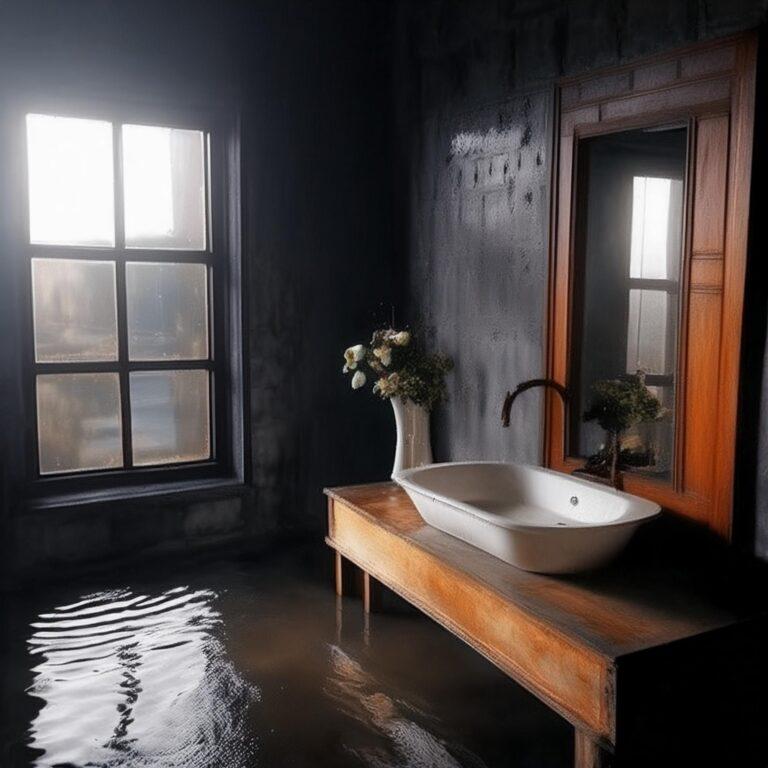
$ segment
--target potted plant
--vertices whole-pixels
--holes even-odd
[[[585,471],[589,473],[603,476],[607,473],[613,486],[617,487],[617,473],[621,451],[621,437],[629,429],[637,424],[659,420],[664,414],[664,410],[659,400],[653,395],[645,384],[645,374],[641,371],[621,379],[601,380],[592,385],[594,396],[588,409],[584,414],[584,421],[596,421],[606,432],[606,445],[604,449],[588,459]]]
[[[445,375],[454,365],[448,356],[425,352],[415,341],[410,331],[388,327],[374,331],[369,345],[358,344],[345,349],[343,373],[351,376],[352,389],[361,389],[372,379],[372,391],[381,398],[391,400],[395,418],[397,437],[393,474],[400,470],[432,463],[432,456],[429,432],[429,412],[446,397]]]

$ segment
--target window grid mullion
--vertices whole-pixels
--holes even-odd
[[[166,359],[153,361],[130,361],[125,367],[118,361],[90,362],[57,362],[33,363],[34,374],[40,375],[60,373],[120,373],[122,368],[126,367],[129,373],[133,371],[176,370],[212,370],[220,368],[215,361],[207,359],[194,360],[184,359]]]
[[[122,135],[121,124],[114,122],[113,129],[114,189],[116,264],[116,287],[118,350],[118,362],[120,386],[123,463],[126,469],[133,468],[132,432],[130,398],[130,383],[128,363],[128,338],[126,282],[126,261],[121,256],[125,248],[124,198],[122,152]]]
[[[205,249],[210,254],[213,249],[212,214],[211,216],[212,206],[212,187],[210,169],[211,154],[210,143],[210,133],[206,131],[204,135],[203,150],[204,148],[204,182],[205,186],[204,205],[205,227]]]
[[[628,286],[630,290],[646,290],[664,292],[675,295],[679,293],[679,285],[678,281],[672,279],[652,278],[644,278],[628,277]]]
[[[217,256],[211,251],[188,251],[169,249],[134,249],[113,247],[109,248],[92,248],[85,246],[61,246],[45,244],[28,244],[26,247],[29,258],[64,259],[106,261],[110,261],[186,263],[199,263],[209,265],[213,265]]]

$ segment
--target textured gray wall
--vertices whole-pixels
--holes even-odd
[[[539,374],[542,368],[544,314],[546,310],[548,191],[553,102],[548,91],[536,91],[494,106],[444,118],[430,117],[422,123],[423,155],[411,189],[417,213],[413,220],[413,252],[410,268],[413,307],[418,310],[418,324],[437,347],[453,355],[457,367],[450,375],[450,403],[438,413],[437,458],[509,458],[537,462],[540,442],[537,422],[540,394],[534,391],[518,400],[511,431],[500,429],[500,407],[506,391],[519,381]]]
[[[395,54],[399,187],[410,193],[396,208],[403,232],[399,244],[410,266],[409,311],[412,322],[425,326],[445,352],[456,356],[458,365],[450,381],[451,402],[434,420],[439,459],[512,457],[537,463],[541,449],[541,395],[528,392],[516,405],[509,432],[499,429],[499,409],[504,391],[521,380],[544,374],[544,311],[546,300],[547,238],[553,84],[558,77],[625,62],[633,58],[757,26],[765,19],[767,0],[529,0],[525,2],[491,2],[487,0],[430,0],[399,3]],[[758,429],[759,390],[765,331],[747,337],[740,474],[736,489],[739,512],[750,530],[740,534],[761,552],[768,556],[768,407],[763,407]],[[765,326],[765,283],[752,279],[747,289],[756,292],[747,321]],[[509,174],[488,178],[496,155],[511,159]],[[473,140],[460,143],[465,152],[454,151],[458,138],[466,136]],[[472,183],[473,164],[478,168],[478,183]]]

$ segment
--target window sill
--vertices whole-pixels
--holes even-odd
[[[238,478],[219,477],[194,480],[188,480],[171,483],[158,483],[127,487],[94,490],[83,492],[54,495],[29,499],[25,507],[26,511],[52,510],[59,508],[80,507],[107,503],[123,510],[127,505],[143,500],[178,502],[237,496],[247,493],[248,487]]]

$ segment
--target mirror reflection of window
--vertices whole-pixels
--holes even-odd
[[[688,134],[684,127],[660,130],[636,130],[584,139],[579,145],[576,205],[574,309],[570,383],[574,392],[569,421],[569,454],[584,457],[598,453],[605,439],[596,423],[585,424],[581,418],[590,401],[593,382],[644,370],[649,388],[660,399],[667,412],[663,422],[639,426],[626,435],[622,447],[635,470],[668,479],[674,453],[675,378],[678,342],[678,316],[684,210],[684,184]]]
[[[676,319],[675,315],[678,286],[683,181],[677,179],[639,176],[633,178],[631,247],[630,254],[626,373],[642,370],[650,374],[673,374]]]

